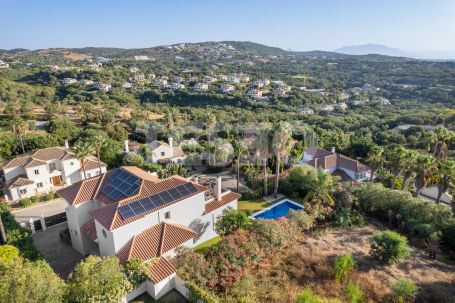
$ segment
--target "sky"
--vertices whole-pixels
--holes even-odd
[[[455,52],[455,0],[294,0],[271,1],[267,0],[210,0],[161,0],[89,0],[0,0],[0,49],[25,48],[32,49],[56,47],[84,47],[88,46],[107,47],[138,48],[183,42],[222,41],[227,40],[250,41],[297,51],[316,50],[333,50],[344,46],[375,43],[398,48],[410,52]]]

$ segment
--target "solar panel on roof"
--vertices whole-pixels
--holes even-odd
[[[194,193],[198,191],[196,187],[191,183],[188,183],[184,184],[185,188],[191,193]]]
[[[139,215],[145,212],[145,210],[143,206],[141,205],[140,201],[137,201],[129,204],[131,208],[135,214],[135,215]]]
[[[146,211],[148,211],[155,208],[155,207],[153,203],[149,198],[145,198],[145,199],[140,200],[140,202],[143,207]]]
[[[118,210],[123,219],[126,220],[135,216],[134,212],[132,211],[129,205],[125,205],[118,208]]]
[[[109,183],[103,188],[102,192],[106,194],[110,199],[115,200],[121,199],[128,197],[137,192],[139,188],[139,178],[136,176],[128,172],[121,168],[112,173],[109,177]]]
[[[167,203],[168,203],[174,200],[172,196],[166,191],[164,192],[159,193],[159,195],[164,202]]]

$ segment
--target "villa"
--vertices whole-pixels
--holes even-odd
[[[197,183],[176,175],[165,179],[160,179],[136,167],[121,167],[98,176],[77,183],[58,191],[59,195],[64,198],[68,205],[66,209],[70,234],[73,248],[82,254],[94,254],[102,256],[117,256],[122,264],[133,258],[144,260],[150,278],[128,296],[127,300],[146,292],[156,300],[174,288],[186,296],[186,290],[180,279],[176,276],[176,270],[168,259],[174,255],[176,247],[185,246],[191,248],[217,236],[214,226],[218,217],[228,208],[236,209],[240,194],[228,190],[222,191],[220,176],[216,180],[216,184],[212,190]]]
[[[174,147],[173,142],[173,138],[168,138],[168,143],[156,140],[150,143],[151,151],[151,161],[155,163],[167,163],[172,162],[180,164],[183,164],[186,156],[183,151],[181,147],[177,146]]]
[[[326,172],[329,172],[333,175],[341,177],[341,181],[353,181],[362,182],[370,180],[371,169],[358,161],[337,153],[336,153],[334,148],[330,151],[318,148],[310,148],[305,150],[303,159],[299,161],[299,165],[308,166],[314,168],[320,168]]]
[[[67,145],[64,147],[53,147],[40,149],[33,153],[28,155],[22,155],[11,160],[4,165],[1,174],[0,187],[2,190],[6,201],[14,202],[25,198],[29,198],[33,196],[47,193],[63,186],[68,186],[79,181],[83,180],[85,176],[89,178],[100,174],[100,169],[97,158],[93,157],[88,157],[84,162],[83,168],[81,162],[77,159],[73,151]],[[100,162],[102,174],[106,171],[106,164]]]

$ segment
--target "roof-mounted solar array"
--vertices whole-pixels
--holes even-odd
[[[191,183],[187,183],[159,193],[125,205],[118,208],[120,214],[125,221],[133,217],[168,204],[197,192],[199,190]]]
[[[109,181],[107,185],[101,191],[111,199],[115,201],[129,197],[137,193],[140,186],[140,179],[136,176],[128,172],[122,168],[120,168],[111,175],[109,177]]]

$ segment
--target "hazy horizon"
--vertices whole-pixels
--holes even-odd
[[[83,0],[72,3],[50,0],[45,2],[29,1],[12,2],[0,0],[3,9],[0,15],[0,49],[24,48],[28,49],[98,47],[141,48],[187,42],[224,41],[249,41],[296,51],[309,51],[314,50],[333,51],[341,47],[374,43],[399,49],[410,54],[447,54],[455,58],[455,39],[449,39],[455,30],[455,2],[448,0],[425,1],[421,0],[381,1],[362,1],[358,0],[336,1],[235,1],[223,2],[195,1],[187,2],[178,0],[171,3],[139,1],[128,3],[120,1],[91,1]]]

